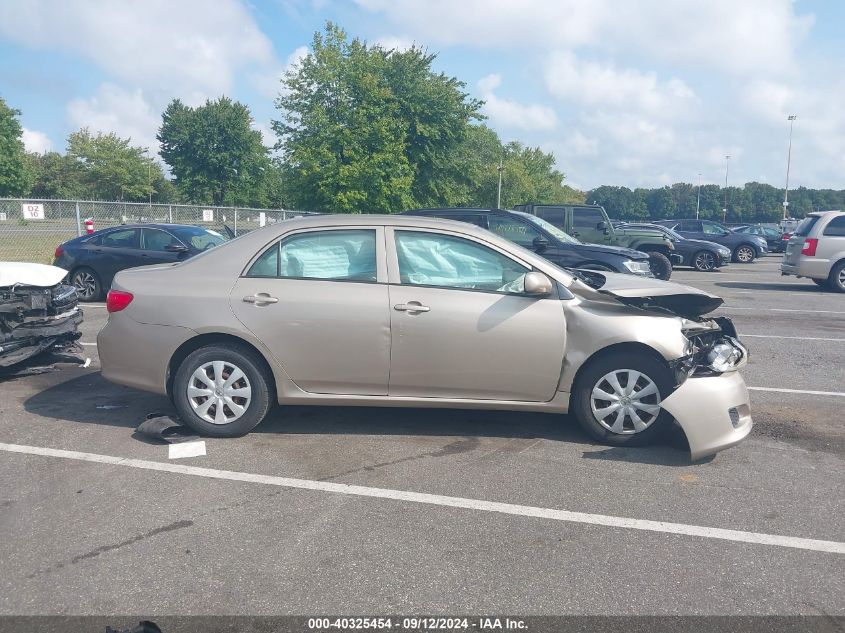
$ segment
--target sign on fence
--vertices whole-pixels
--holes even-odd
[[[266,213],[264,212],[259,212],[259,227],[264,227],[266,224]]]
[[[4,212],[0,212],[0,221],[7,221],[7,214]]]
[[[214,222],[214,209],[202,209],[202,220],[205,222]]]
[[[45,220],[44,208],[43,204],[29,204],[25,203],[21,205],[23,218],[29,220]]]

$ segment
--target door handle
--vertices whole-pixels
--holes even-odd
[[[430,311],[430,307],[422,305],[418,302],[411,302],[404,304],[395,304],[394,309],[398,311],[417,312],[426,312]]]
[[[243,297],[243,301],[248,303],[257,304],[273,304],[278,303],[279,299],[275,297],[273,297],[266,293],[259,293],[256,295],[251,295]]]

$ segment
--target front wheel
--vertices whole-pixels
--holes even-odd
[[[697,270],[703,272],[710,272],[716,269],[718,265],[716,256],[712,251],[703,250],[696,253],[693,257],[693,267]]]
[[[751,245],[741,245],[734,250],[734,261],[745,264],[752,263],[756,257],[756,251]]]
[[[672,265],[668,257],[658,252],[649,252],[649,263],[652,274],[657,278],[663,280],[669,280],[672,273]]]
[[[673,384],[669,367],[652,357],[631,353],[619,353],[598,358],[590,363],[578,378],[573,390],[572,401],[573,411],[580,424],[589,435],[600,442],[613,446],[638,446],[652,442],[662,435],[670,422],[671,416],[660,407],[662,399],[671,392]]]
[[[201,435],[213,437],[239,437],[249,432],[266,417],[271,405],[273,391],[271,379],[260,361],[250,350],[240,347],[209,345],[193,352],[180,364],[175,376],[172,390],[173,400],[183,422]]]

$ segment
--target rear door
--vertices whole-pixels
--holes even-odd
[[[107,232],[101,236],[98,244],[92,245],[89,251],[90,255],[89,263],[98,275],[104,289],[108,289],[115,274],[120,271],[125,269],[143,265],[142,254],[140,248],[140,230],[136,228],[122,228]]]
[[[391,317],[391,355],[389,395],[404,397],[545,402],[554,397],[560,376],[565,348],[565,322],[562,302],[558,299],[532,297],[522,294],[521,281],[530,267],[478,239],[442,231],[417,229],[400,230],[387,227]]]
[[[269,348],[278,363],[298,386],[308,392],[330,394],[387,395],[390,354],[390,314],[382,227],[355,227],[301,230],[288,235],[257,255],[233,287],[230,297],[231,308],[241,323]]]

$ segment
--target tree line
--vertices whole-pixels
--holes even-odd
[[[155,159],[154,149],[141,147],[113,133],[93,133],[85,128],[69,134],[66,152],[29,153],[24,150],[19,113],[0,98],[0,196],[206,204],[282,208],[341,213],[390,212],[419,207],[466,206],[491,207],[497,205],[499,177],[502,181],[500,206],[507,208],[520,203],[600,203],[613,218],[652,219],[694,215],[697,203],[702,217],[720,217],[725,192],[715,184],[696,188],[686,182],[652,190],[602,186],[585,193],[569,187],[552,154],[516,141],[505,143],[484,123],[483,102],[469,97],[464,82],[432,69],[436,56],[417,46],[401,51],[351,38],[331,21],[313,39],[309,54],[282,77],[272,128],[277,138],[273,147],[266,147],[247,106],[224,96],[193,108],[175,99],[165,108],[157,135],[162,163]],[[727,220],[772,220],[780,216],[782,190],[757,182],[728,189]],[[801,215],[815,208],[845,208],[845,191],[798,189],[790,193],[792,215]]]

